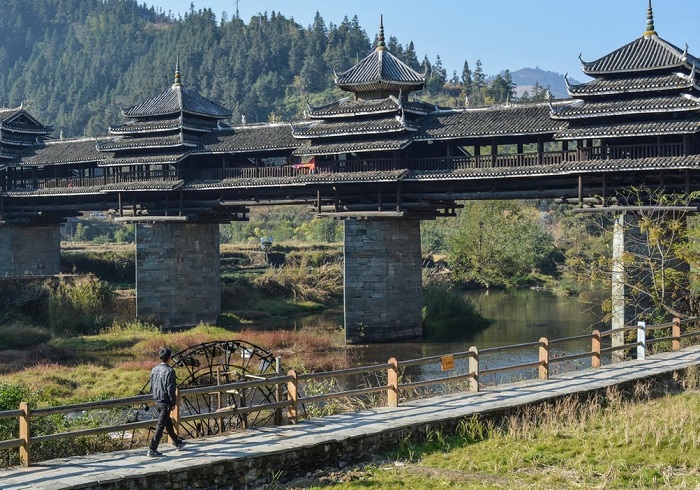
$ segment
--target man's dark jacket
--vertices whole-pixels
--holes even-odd
[[[176,398],[176,379],[174,370],[167,363],[160,363],[153,368],[151,372],[150,382],[153,398],[157,404],[167,405],[169,407],[174,407]]]

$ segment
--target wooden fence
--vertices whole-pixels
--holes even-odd
[[[590,368],[599,368],[604,360],[614,353],[624,355],[632,350],[636,359],[645,359],[650,346],[665,343],[666,350],[680,351],[682,340],[700,336],[697,328],[700,318],[681,320],[677,318],[671,322],[655,325],[640,324],[633,326],[553,340],[542,338],[535,342],[483,349],[471,347],[468,351],[401,361],[391,358],[387,363],[326,372],[298,374],[293,370],[286,374],[214,386],[205,386],[178,391],[178,402],[172,413],[176,432],[182,423],[205,419],[214,419],[262,411],[278,411],[286,409],[289,422],[296,423],[302,406],[329,400],[372,394],[386,394],[386,407],[398,407],[402,393],[417,388],[462,381],[467,381],[466,390],[478,391],[485,386],[484,377],[501,373],[536,369],[540,379],[548,379],[553,363],[590,360]],[[22,465],[29,466],[31,462],[31,445],[51,441],[103,434],[149,429],[155,426],[156,420],[146,420],[52,434],[31,435],[32,419],[36,417],[154,404],[150,394],[133,397],[61,406],[31,409],[24,401],[17,410],[0,411],[0,419],[19,419],[19,432],[17,438],[0,441],[0,450],[19,449]],[[181,414],[184,398],[205,394],[216,396],[236,390],[240,391],[263,387],[273,390],[278,394],[274,402],[267,401],[251,406],[229,406],[207,413]],[[304,385],[326,379],[338,379],[378,372],[385,382],[377,385],[307,396],[302,396]],[[536,351],[536,360],[488,369],[480,369],[480,361],[485,355],[517,350]],[[408,381],[401,376],[401,371],[412,366],[429,366],[439,366],[443,375],[434,379]],[[590,351],[552,356],[553,346],[572,341],[590,342]],[[614,335],[636,332],[636,341],[607,346]],[[647,332],[666,330],[670,334],[647,339]],[[463,364],[466,359],[466,369],[457,369],[456,360]],[[281,424],[281,417],[275,417],[276,422]],[[286,387],[286,397],[280,396]]]

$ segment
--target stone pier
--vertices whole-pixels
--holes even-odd
[[[60,273],[60,224],[43,224],[41,225],[0,225],[0,277],[12,277],[35,276],[56,275]]]
[[[420,220],[373,219],[360,221],[356,220],[345,220],[344,260],[345,264],[344,285],[344,306],[346,338],[348,343],[382,342],[422,336],[422,289],[420,235]]]
[[[152,224],[136,224],[136,313],[139,318],[154,322],[167,328],[193,326],[201,322],[216,323],[221,307],[219,224],[173,223],[156,222]]]

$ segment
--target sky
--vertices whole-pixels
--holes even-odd
[[[240,18],[247,24],[255,14],[274,11],[294,20],[304,27],[310,26],[317,10],[327,24],[340,24],[346,15],[350,20],[355,14],[372,41],[379,30],[379,18],[383,14],[386,37],[395,36],[404,47],[412,40],[420,60],[426,53],[432,63],[439,54],[449,77],[455,69],[459,75],[466,60],[473,72],[477,60],[481,60],[484,73],[494,75],[506,69],[513,71],[526,67],[542,69],[568,75],[575,80],[584,81],[589,79],[581,73],[580,54],[584,61],[593,61],[642,36],[646,27],[648,0],[462,0],[348,0],[138,0],[177,15],[184,15],[193,3],[196,10],[210,7],[219,21],[225,11],[230,19],[238,9]],[[696,29],[700,11],[700,0],[653,0],[655,29],[660,37],[682,49],[687,44],[692,55],[700,58],[700,29]]]

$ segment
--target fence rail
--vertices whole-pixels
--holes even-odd
[[[700,318],[681,320],[676,318],[672,322],[648,326],[641,321],[638,325],[553,340],[542,338],[538,341],[484,349],[473,347],[465,352],[400,361],[392,358],[387,363],[326,372],[298,374],[292,370],[287,374],[225,384],[178,390],[177,403],[172,415],[176,429],[184,422],[264,411],[287,409],[288,421],[297,422],[300,406],[330,400],[386,392],[386,406],[398,407],[400,393],[414,389],[468,380],[467,391],[479,391],[483,384],[483,377],[500,373],[537,369],[539,379],[549,379],[551,364],[588,358],[592,368],[599,368],[604,354],[636,349],[636,359],[645,359],[648,346],[670,341],[670,351],[680,351],[682,339],[700,336],[697,328]],[[0,419],[18,419],[19,437],[0,441],[0,450],[19,450],[22,466],[31,465],[31,445],[51,441],[111,433],[149,429],[155,426],[156,420],[146,420],[87,428],[62,433],[31,435],[32,419],[43,416],[77,413],[93,410],[112,409],[140,404],[153,405],[150,394],[132,397],[60,406],[30,409],[27,403],[22,402],[17,410],[0,411]],[[271,388],[278,392],[282,386],[286,386],[287,396],[285,400],[270,401],[250,406],[228,406],[206,413],[182,414],[181,409],[187,398],[202,395],[220,395],[225,392],[258,388]],[[334,379],[373,373],[386,373],[386,381],[375,385],[308,396],[303,396],[304,385],[324,379]],[[537,349],[537,360],[480,370],[480,360],[486,355],[512,351]],[[409,367],[440,364],[443,375],[437,378],[415,381],[404,379],[400,374]],[[565,342],[591,340],[591,350],[558,356],[551,356],[551,347]],[[616,334],[637,331],[636,341],[602,348],[602,341]],[[670,328],[670,335],[647,340],[647,332]],[[454,360],[468,360],[466,369],[459,370]],[[696,327],[683,332],[683,325]]]
[[[180,180],[197,181],[219,181],[228,179],[283,178],[311,174],[332,174],[407,169],[417,171],[441,171],[492,168],[518,168],[545,165],[557,165],[561,163],[588,160],[623,159],[638,159],[654,157],[673,157],[686,156],[698,148],[688,148],[682,143],[663,143],[655,144],[590,147],[549,151],[500,154],[419,158],[375,158],[344,160],[325,160],[320,157],[312,164],[260,165],[254,166],[242,162],[223,168],[178,171],[173,168],[159,169],[143,169],[146,165],[129,171],[98,169],[103,175],[49,177],[33,171],[32,175],[21,174],[8,183],[10,190],[58,189],[62,188],[103,186],[111,184]]]

